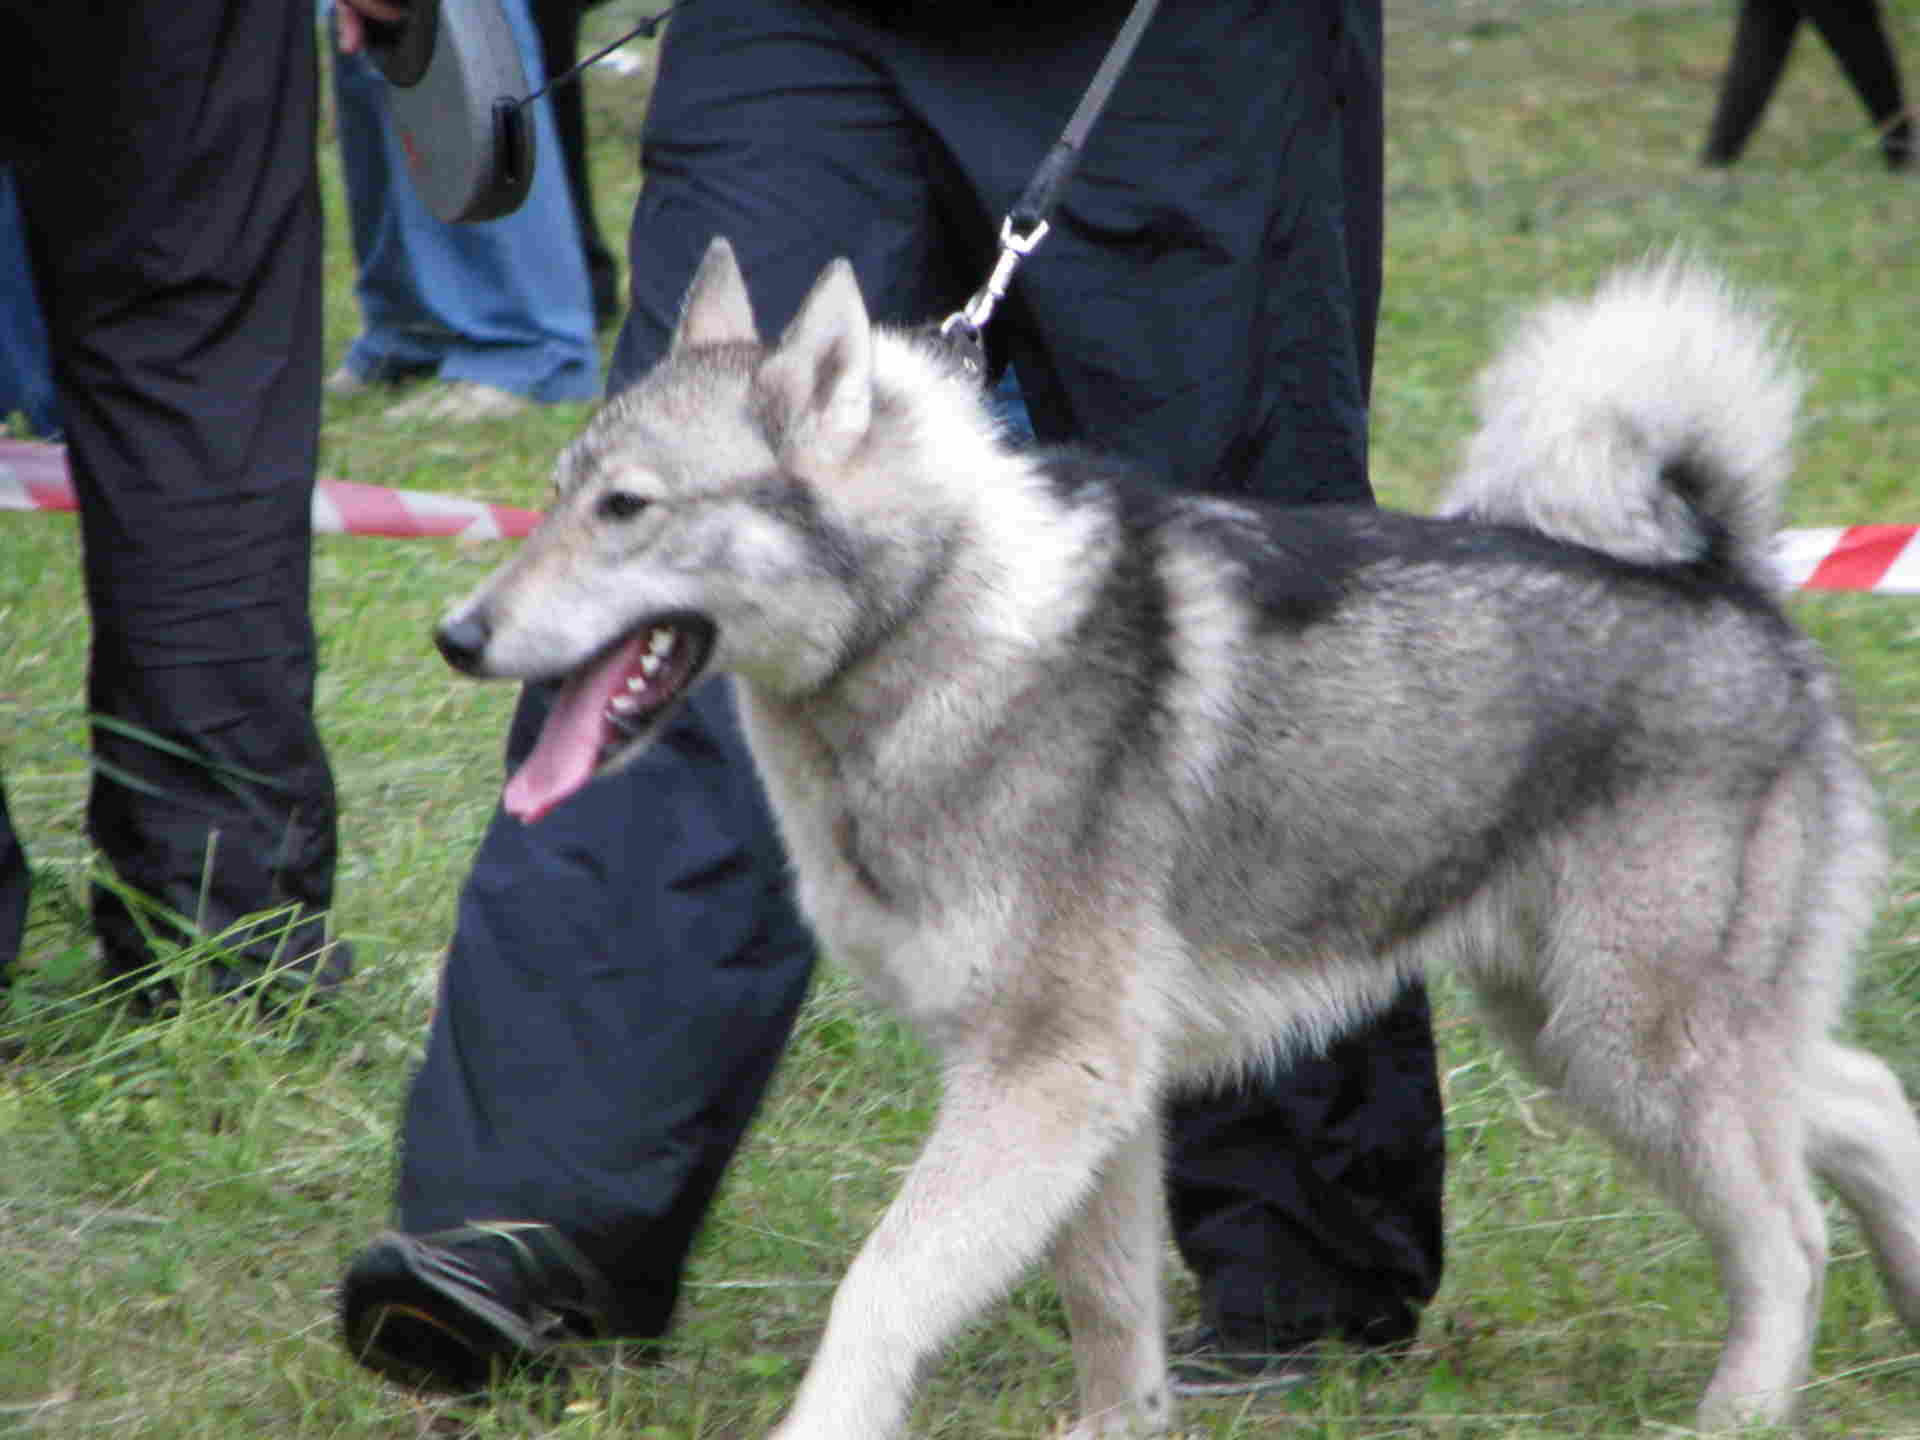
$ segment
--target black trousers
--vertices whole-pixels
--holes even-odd
[[[420,1232],[487,1217],[545,1220],[567,1231],[622,1292],[626,1333],[659,1334],[667,1325],[687,1248],[787,1038],[813,962],[725,694],[708,690],[657,750],[529,829],[497,814],[467,883],[429,1049],[406,1108],[398,1200],[402,1227]],[[1050,236],[1023,272],[989,338],[1014,364],[1041,438],[1090,437],[1133,454],[1174,483],[1299,500],[1366,500],[1366,394],[1380,271],[1379,14],[1369,3],[1284,8],[1168,0],[1092,144]],[[611,385],[631,382],[662,354],[686,283],[712,234],[729,235],[746,271],[763,334],[779,332],[828,258],[849,254],[876,315],[903,324],[941,318],[985,278],[1000,216],[1059,132],[1123,11],[1109,4],[1058,21],[993,4],[969,13],[965,43],[802,0],[702,0],[674,18],[644,135],[645,180],[630,239],[632,310],[617,349]],[[1174,1107],[1170,1178],[1177,1232],[1218,1317],[1287,1334],[1341,1332],[1384,1342],[1405,1336],[1439,1280],[1442,1134],[1425,996],[1415,990],[1387,1020],[1332,1055],[1240,1091]],[[524,700],[508,749],[525,754],[545,697]]]
[[[319,430],[322,245],[316,171],[316,46],[312,8],[266,0],[146,0],[146,4],[45,7],[0,18],[0,101],[52,352],[80,511],[92,639],[87,692],[96,765],[88,815],[92,839],[123,883],[208,934],[268,907],[289,907],[298,924],[257,944],[298,956],[321,946],[335,862],[335,790],[312,713],[316,645],[309,612],[311,509]],[[149,959],[141,921],[113,891],[96,891],[95,919],[110,971],[132,971]],[[24,856],[0,817],[0,896],[22,891]],[[0,969],[11,959],[19,934],[0,931]],[[156,915],[145,920],[173,939],[182,929]]]
[[[1802,20],[1810,20],[1833,53],[1880,136],[1883,155],[1890,168],[1903,168],[1911,162],[1913,121],[1906,113],[1898,64],[1877,0],[1742,0],[1729,61],[1702,158],[1710,165],[1730,165],[1739,157],[1777,87]]]

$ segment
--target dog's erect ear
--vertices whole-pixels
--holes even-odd
[[[823,272],[758,374],[757,387],[773,427],[781,460],[799,475],[814,474],[843,462],[864,439],[871,421],[873,374],[871,326],[852,267],[844,258],[832,262]]]
[[[685,296],[679,321],[671,342],[674,351],[697,347],[736,343],[757,344],[759,339],[745,283],[729,241],[717,235],[710,243]]]

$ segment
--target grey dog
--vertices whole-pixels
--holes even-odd
[[[937,344],[872,325],[848,265],[829,266],[778,343],[762,344],[732,250],[716,241],[695,278],[667,358],[602,409],[557,463],[555,503],[535,535],[439,627],[440,648],[473,675],[565,680],[550,722],[505,799],[527,821],[639,749],[698,678],[728,672],[812,922],[828,952],[925,1033],[941,1058],[945,1096],[926,1148],[838,1290],[822,1342],[779,1437],[866,1440],[904,1427],[917,1375],[959,1329],[1049,1253],[1073,1328],[1082,1437],[1156,1433],[1170,1423],[1161,1310],[1160,1102],[1169,1089],[1323,1043],[1431,962],[1458,968],[1513,1051],[1700,1225],[1718,1262],[1731,1322],[1699,1413],[1708,1428],[1789,1418],[1807,1371],[1827,1252],[1816,1174],[1855,1210],[1901,1316],[1920,1330],[1920,1126],[1888,1066],[1831,1038],[1887,863],[1875,804],[1834,678],[1784,612],[1770,553],[1801,383],[1766,319],[1703,267],[1670,258],[1623,271],[1589,299],[1539,309],[1482,379],[1481,424],[1440,517],[1157,494],[1111,459],[1010,446]]]

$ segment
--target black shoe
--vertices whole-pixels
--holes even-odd
[[[1319,1359],[1313,1347],[1276,1351],[1259,1344],[1238,1342],[1209,1324],[1175,1337],[1171,1343],[1170,1383],[1175,1394],[1193,1397],[1242,1395],[1283,1391],[1310,1384],[1318,1377]]]
[[[550,1225],[500,1221],[415,1237],[391,1231],[380,1236],[351,1263],[339,1291],[342,1338],[355,1361],[410,1389],[462,1395],[478,1394],[514,1371],[545,1380],[565,1380],[570,1344],[607,1335],[608,1290],[596,1269]]]

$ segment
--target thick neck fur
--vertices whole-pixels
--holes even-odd
[[[871,561],[846,581],[856,589],[861,622],[848,638],[841,664],[823,687],[777,705],[840,751],[869,746],[876,735],[901,728],[938,729],[938,715],[960,705],[972,712],[1036,679],[1045,659],[1075,626],[1087,590],[1076,581],[1107,536],[1104,514],[1064,503],[1036,462],[1000,437],[972,384],[904,338],[878,331],[873,432],[840,475],[807,477],[822,510]]]
[[[832,850],[864,873],[867,888],[889,905],[917,908],[939,876],[901,872],[895,856],[858,857],[863,813],[874,817],[874,833],[942,826],[951,795],[992,782],[998,747],[1030,687],[1048,684],[1049,663],[1073,632],[1092,589],[1082,582],[1115,537],[1105,509],[1065,502],[1036,462],[1000,439],[972,386],[904,339],[880,335],[873,431],[840,475],[808,477],[823,512],[874,560],[846,578],[861,620],[832,676],[806,694],[779,696],[743,678],[739,689],[749,737],[790,846],[797,857]]]

